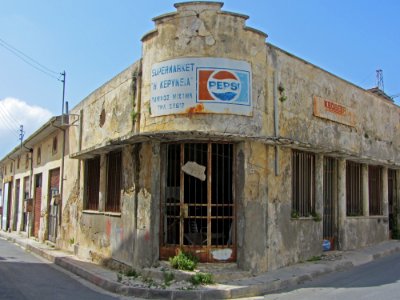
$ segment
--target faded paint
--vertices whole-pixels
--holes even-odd
[[[235,143],[235,175],[233,181],[236,202],[235,245],[230,249],[214,249],[212,255],[217,259],[225,260],[236,245],[237,265],[241,268],[256,273],[281,267],[321,254],[322,246],[323,223],[312,218],[291,218],[292,206],[292,148],[316,153],[315,210],[322,216],[323,202],[323,159],[325,155],[338,157],[338,249],[353,249],[377,243],[388,238],[387,201],[383,196],[384,215],[375,217],[346,217],[346,160],[353,160],[364,164],[364,169],[370,164],[400,169],[400,109],[392,103],[353,85],[270,44],[265,44],[266,35],[245,25],[247,16],[221,11],[222,3],[195,2],[176,4],[177,12],[154,18],[156,29],[143,37],[143,58],[92,93],[71,110],[71,114],[80,117],[79,122],[69,128],[66,142],[64,187],[60,233],[57,246],[73,251],[80,256],[101,262],[117,261],[136,267],[152,266],[158,264],[161,188],[164,179],[160,176],[165,164],[160,153],[164,142],[211,141]],[[186,108],[185,113],[157,116],[151,112],[151,69],[161,61],[194,58],[222,58],[248,62],[252,73],[251,99],[253,108],[249,116],[231,115],[229,109],[213,115],[202,102]],[[106,178],[106,153],[118,149],[122,151],[121,213],[105,213]],[[101,179],[99,212],[83,211],[85,189],[84,159],[101,156]],[[43,173],[43,188],[46,192],[48,170],[60,166],[60,154],[48,157],[50,137],[32,144],[34,158],[38,147],[42,146],[42,163],[34,165],[34,174]],[[14,181],[30,175],[29,168],[15,171]],[[9,160],[4,159],[1,164],[7,167],[4,176],[13,176]],[[41,217],[40,237],[44,239],[46,230],[45,220]],[[278,87],[284,90],[286,98],[280,98]],[[45,197],[42,202],[44,211],[49,200]],[[400,194],[400,182],[396,188]]]

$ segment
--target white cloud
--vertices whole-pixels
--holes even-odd
[[[26,138],[51,118],[53,114],[48,110],[38,106],[30,105],[23,101],[18,99],[8,97],[0,100],[0,138],[1,142],[0,155],[0,159],[5,155],[12,150],[20,143],[18,138],[20,125],[23,125],[25,133],[24,138]]]

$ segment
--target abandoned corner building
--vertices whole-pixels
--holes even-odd
[[[137,268],[153,266],[175,255],[179,249],[193,253],[203,262],[234,262],[238,268],[256,273],[272,270],[320,255],[323,250],[343,250],[356,249],[399,237],[400,153],[400,108],[383,92],[376,88],[364,90],[266,42],[267,34],[246,26],[247,16],[222,10],[223,4],[218,2],[188,2],[175,4],[176,11],[153,18],[156,27],[142,37],[142,58],[93,92],[65,114],[52,118],[0,161],[2,179],[1,230],[22,232],[99,263],[120,263]]]

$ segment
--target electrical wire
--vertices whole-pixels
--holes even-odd
[[[1,46],[16,56],[27,64],[46,75],[50,77],[59,81],[61,81],[60,77],[57,77],[53,75],[55,74],[59,74],[57,75],[61,76],[61,74],[50,69],[45,66],[32,58],[16,48],[11,45],[0,38],[0,46]]]
[[[15,119],[17,118],[14,118],[10,112],[8,112],[7,108],[5,106],[3,101],[0,101],[0,110],[6,115],[4,116],[8,116],[8,118],[11,122],[12,123],[16,123],[20,124],[21,122],[22,121]]]
[[[19,139],[19,135],[17,134],[18,130],[17,129],[13,129],[8,122],[1,113],[0,115],[0,119],[1,123],[7,127],[6,129],[7,129],[15,136]]]

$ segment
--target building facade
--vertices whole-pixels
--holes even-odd
[[[266,42],[266,34],[245,25],[247,16],[221,10],[222,2],[189,2],[174,5],[178,11],[153,18],[156,28],[142,37],[142,58],[92,93],[71,110],[68,124],[57,132],[65,135],[64,153],[43,169],[33,164],[32,180],[38,183],[37,174],[47,174],[47,198],[41,202],[52,203],[49,195],[60,195],[57,225],[56,241],[58,246],[99,262],[119,262],[136,267],[155,266],[158,261],[174,255],[180,249],[192,252],[205,262],[236,262],[238,267],[256,273],[278,268],[321,254],[324,241],[328,248],[344,250],[359,248],[397,237],[398,225],[398,203],[400,191],[400,109],[390,99],[360,88]],[[23,173],[10,177],[10,159],[4,158],[1,162],[3,169],[3,204],[10,183],[22,186]],[[42,217],[39,222],[38,238],[49,239],[49,227]],[[62,186],[55,190],[56,175],[49,172],[58,166],[60,170]],[[43,204],[41,215],[50,214],[51,206]],[[37,183],[32,183],[31,196],[36,191]],[[35,159],[36,143],[30,156]]]

